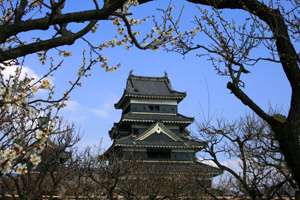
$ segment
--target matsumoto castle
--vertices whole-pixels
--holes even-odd
[[[104,153],[109,157],[113,152],[117,154],[119,160],[137,159],[145,166],[153,167],[154,166],[158,169],[164,167],[164,174],[181,173],[193,173],[198,175],[207,187],[211,187],[211,179],[215,176],[221,174],[220,170],[209,165],[199,162],[196,157],[196,153],[202,149],[205,144],[203,141],[196,140],[191,137],[187,127],[192,123],[194,119],[178,113],[178,104],[186,97],[186,93],[174,90],[166,73],[163,77],[155,77],[137,76],[130,73],[127,79],[126,87],[121,98],[115,105],[115,109],[122,109],[122,114],[121,118],[118,122],[113,124],[113,126],[109,132],[110,137],[113,141],[113,145]]]

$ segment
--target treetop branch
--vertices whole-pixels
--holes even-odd
[[[270,124],[272,126],[277,126],[280,122],[276,120],[271,116],[264,112],[262,108],[261,108],[250,98],[238,87],[231,82],[228,82],[227,84],[227,88],[244,104],[250,108],[252,110],[260,117]]]
[[[51,20],[49,20],[49,16],[43,17],[44,18],[33,19],[11,24],[0,25],[0,43],[4,42],[10,37],[22,32],[25,32],[35,30],[46,30],[52,25],[69,23],[74,22],[81,22],[95,20],[105,20],[115,11],[120,8],[124,4],[125,0],[119,0],[115,1],[107,6],[103,7],[102,9],[98,9],[83,11],[61,14],[53,16]]]
[[[74,43],[76,39],[80,38],[88,32],[89,32],[92,27],[96,24],[96,20],[93,20],[85,27],[81,30],[76,33],[71,33],[67,35],[59,37],[41,41],[31,43],[26,45],[22,45],[5,51],[2,51],[0,55],[0,62],[2,62],[8,60],[13,59],[33,53],[53,48],[64,45],[69,45]]]

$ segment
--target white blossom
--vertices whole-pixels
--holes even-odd
[[[39,156],[35,153],[30,155],[30,160],[33,165],[36,166],[41,162],[41,157]]]
[[[19,174],[26,174],[28,171],[27,166],[24,162],[24,164],[19,163],[16,167],[16,173]]]

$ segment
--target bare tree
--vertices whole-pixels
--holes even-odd
[[[187,0],[198,7],[199,14],[195,16],[194,20],[196,27],[189,31],[181,31],[178,21],[173,19],[172,13],[168,18],[178,36],[173,37],[172,45],[165,48],[169,51],[175,51],[184,55],[192,51],[198,50],[197,56],[207,56],[219,75],[230,77],[227,87],[243,104],[247,106],[270,125],[275,134],[275,138],[279,143],[280,149],[284,156],[286,162],[299,187],[300,184],[300,128],[299,124],[300,116],[300,71],[299,67],[300,59],[297,51],[299,39],[299,12],[300,6],[299,1],[295,0],[284,1],[252,0],[242,0],[238,1],[230,0]],[[283,70],[283,75],[287,78],[292,92],[290,105],[286,116],[279,114],[270,114],[265,111],[250,97],[244,91],[245,83],[243,80],[244,75],[249,73],[252,66],[256,66],[259,62],[268,65],[280,65]],[[222,10],[229,10],[232,14],[232,18],[224,15]],[[238,21],[233,18],[239,13],[244,13],[245,17],[241,16]],[[162,13],[171,13],[169,8]],[[207,39],[211,42],[202,41],[203,38]],[[203,6],[209,6],[209,9]]]
[[[229,195],[242,198],[261,199],[270,199],[288,197],[292,198],[297,187],[296,183],[292,176],[289,172],[274,134],[267,123],[253,115],[248,115],[235,122],[227,122],[224,120],[218,120],[216,124],[204,123],[200,124],[200,137],[207,141],[207,145],[203,151],[203,158],[210,161],[224,171],[223,178],[219,180],[219,192],[223,191],[220,195],[224,196]]]
[[[203,173],[201,176],[198,172],[192,171],[181,172],[183,171],[173,170],[176,164],[164,163],[150,163],[144,162],[135,157],[128,156],[126,160],[122,159],[117,152],[110,152],[109,158],[102,156],[99,157],[99,153],[94,153],[91,149],[87,149],[81,156],[81,163],[79,169],[80,173],[74,175],[81,178],[74,178],[74,182],[70,186],[70,191],[75,191],[79,192],[73,196],[84,196],[85,198],[96,199],[106,198],[107,199],[113,200],[121,198],[128,200],[139,200],[146,199],[159,200],[166,199],[195,198],[199,199],[207,197],[204,192],[204,186],[207,190],[211,185],[203,185]]]

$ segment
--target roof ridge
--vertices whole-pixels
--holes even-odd
[[[143,76],[131,74],[133,73],[131,72],[128,77],[128,81],[130,78],[130,81],[134,89],[134,85],[132,84],[132,80],[149,81],[159,81],[164,82],[166,86],[171,93],[186,93],[184,92],[180,92],[174,89],[173,90],[172,84],[166,73],[162,76]]]
[[[145,80],[156,80],[163,81],[167,79],[168,78],[164,75],[165,76],[147,76],[135,75],[131,73],[128,77],[128,79],[132,79]]]

